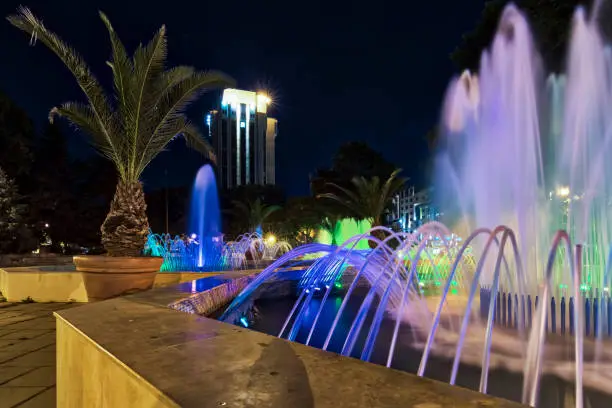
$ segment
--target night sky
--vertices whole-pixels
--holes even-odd
[[[458,0],[376,2],[359,0],[318,2],[270,1],[185,1],[100,0],[96,2],[70,0],[22,0],[44,23],[80,52],[104,84],[110,84],[110,70],[104,63],[111,55],[106,29],[97,14],[97,10],[105,11],[130,52],[140,42],[147,42],[162,23],[167,25],[170,64],[192,65],[198,68],[222,70],[235,78],[240,89],[268,89],[275,100],[271,115],[279,119],[279,135],[277,139],[277,181],[290,196],[308,194],[308,175],[318,167],[329,165],[333,154],[341,143],[354,140],[365,141],[398,166],[417,183],[423,183],[423,169],[428,153],[424,136],[437,120],[442,97],[450,77],[456,72],[448,56],[461,39],[462,34],[475,26],[483,6],[483,0]],[[42,126],[51,107],[65,101],[82,99],[74,80],[59,60],[41,44],[29,48],[29,38],[3,20],[0,24],[0,88],[28,112],[37,125]],[[165,168],[171,185],[188,184],[202,159],[178,144],[158,158],[144,177],[146,186],[151,188],[162,187]],[[215,106],[218,94],[206,96],[190,110],[190,117],[202,127],[205,110]],[[71,148],[78,154],[89,154],[81,137],[71,135]],[[21,3],[5,0],[0,4],[0,14],[7,16]]]

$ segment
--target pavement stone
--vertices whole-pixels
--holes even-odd
[[[44,391],[46,387],[6,387],[0,386],[0,408],[8,408],[17,407],[24,402]]]
[[[2,302],[0,306],[0,408],[54,408],[56,404],[56,378],[55,319],[52,315],[54,311],[76,306],[78,304],[60,303],[12,303]]]
[[[0,368],[0,385],[1,385],[13,379],[34,370],[30,367],[20,367],[6,366],[2,365]]]
[[[46,390],[23,403],[18,406],[20,408],[44,408],[55,407],[56,403],[56,387],[53,387]]]

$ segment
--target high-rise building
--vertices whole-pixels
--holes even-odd
[[[225,88],[219,109],[210,111],[206,118],[208,133],[216,155],[218,179],[225,189],[247,184],[275,184],[275,139],[277,135],[278,121],[267,116],[267,111],[271,100],[264,94],[249,91]]]
[[[413,232],[420,226],[428,222],[438,220],[440,216],[439,210],[432,205],[431,196],[433,192],[433,188],[427,188],[419,191],[415,191],[414,185],[401,190],[393,197],[392,201],[393,205],[389,214],[389,218],[390,223],[398,223],[401,230],[408,232]]]

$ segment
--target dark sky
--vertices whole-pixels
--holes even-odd
[[[103,63],[111,56],[107,33],[97,14],[98,9],[106,12],[126,46],[131,50],[140,42],[148,41],[161,23],[167,26],[170,63],[192,65],[201,69],[220,69],[237,79],[238,87],[253,90],[263,87],[270,89],[275,101],[271,114],[279,119],[279,135],[277,139],[277,181],[291,195],[308,194],[308,175],[317,167],[329,165],[333,153],[341,143],[354,140],[365,141],[419,183],[427,154],[424,135],[436,122],[442,97],[449,79],[455,72],[448,55],[460,41],[462,34],[475,26],[483,6],[483,0],[393,1],[242,1],[185,1],[100,0],[96,2],[69,0],[32,0],[24,3],[52,29],[81,53],[104,84],[109,82],[109,70]],[[42,125],[50,108],[62,102],[81,98],[78,88],[62,63],[41,44],[29,48],[29,38],[6,22],[0,22],[0,88],[29,112],[37,124]],[[167,167],[171,184],[186,184],[198,167],[201,158],[174,144],[171,152],[163,154],[144,176],[148,187],[163,185],[163,169]],[[189,113],[201,125],[204,112],[215,104],[214,94],[202,99]],[[0,14],[5,16],[14,11],[20,1],[4,0],[0,6]],[[81,152],[79,142],[75,141],[76,150]]]

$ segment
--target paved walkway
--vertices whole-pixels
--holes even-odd
[[[0,408],[52,408],[56,407],[55,336],[55,321],[52,312],[74,306],[77,304],[55,303],[0,303]]]

